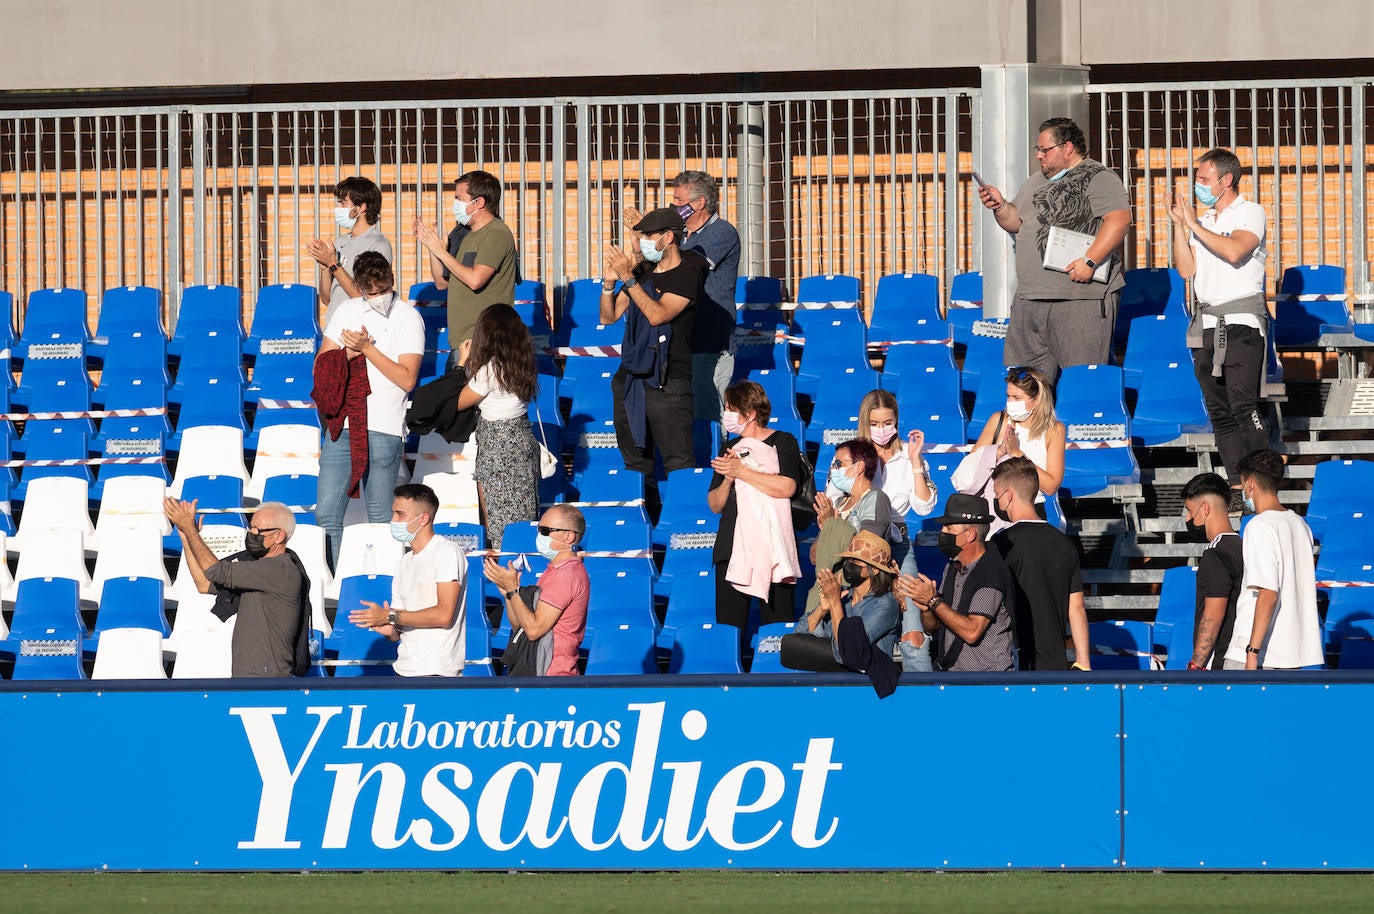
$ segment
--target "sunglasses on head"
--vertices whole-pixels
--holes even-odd
[[[1034,378],[1033,369],[1025,366],[1012,366],[1007,369],[1007,381],[1014,381],[1023,382]]]

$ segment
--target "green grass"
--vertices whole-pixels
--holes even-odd
[[[548,911],[623,912],[634,914],[657,911],[840,912],[895,910],[969,912],[1151,912],[1173,911],[1240,912],[1374,911],[1374,876],[1337,874],[1084,874],[1023,872],[975,874],[904,873],[832,874],[705,872],[611,874],[397,873],[285,874],[0,874],[0,912],[288,912],[294,914],[361,912]]]

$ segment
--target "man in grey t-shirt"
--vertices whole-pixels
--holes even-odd
[[[293,513],[279,502],[264,502],[252,516],[243,552],[219,561],[201,537],[196,521],[196,503],[167,498],[164,504],[165,514],[181,536],[187,567],[201,593],[228,593],[237,596],[237,619],[232,640],[232,677],[292,677],[297,661],[297,640],[309,634],[304,570],[298,558],[285,547],[296,526]],[[226,619],[232,608],[222,614],[219,601],[214,612]]]
[[[1084,132],[1069,118],[1050,118],[1040,125],[1035,150],[1041,173],[1031,175],[1011,202],[1005,199],[997,188],[987,184],[979,190],[981,202],[992,212],[999,226],[1015,237],[1015,259],[1018,287],[1011,309],[1004,354],[1005,365],[1033,367],[1055,382],[1061,368],[1073,365],[1109,363],[1117,303],[1123,282],[1120,261],[1115,255],[1131,222],[1128,194],[1120,179],[1099,163],[1087,158]],[[1055,226],[1094,237],[1086,252],[1063,273],[1043,266],[1049,230]],[[1111,260],[1105,284],[1092,279],[1097,267]]]

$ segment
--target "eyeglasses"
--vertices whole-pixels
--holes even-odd
[[[1034,155],[1041,156],[1047,155],[1051,151],[1061,146],[1066,145],[1068,141],[1057,143],[1047,147],[1033,146]]]
[[[539,525],[537,529],[538,534],[544,536],[549,536],[554,532],[567,532],[574,533],[575,531],[568,528],[556,528],[547,526]]]
[[[259,528],[253,524],[248,527],[248,532],[258,535],[263,535],[281,530],[283,528]]]
[[[849,464],[843,463],[838,458],[833,460],[831,465],[831,469],[846,469],[853,464],[852,460]]]

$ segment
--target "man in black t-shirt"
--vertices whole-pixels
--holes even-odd
[[[626,316],[621,366],[612,379],[617,441],[627,469],[644,473],[652,518],[655,501],[653,478],[655,448],[660,454],[666,472],[694,467],[692,424],[694,415],[691,384],[692,354],[690,345],[696,304],[702,293],[706,264],[698,254],[679,250],[684,227],[682,218],[674,208],[659,208],[649,213],[633,227],[640,237],[636,259],[612,244],[606,255],[599,319],[606,325]],[[617,280],[623,285],[617,294],[614,288]]]
[[[996,513],[1010,524],[990,540],[1010,568],[1016,587],[1016,624],[1019,664],[1021,670],[1062,671],[1069,667],[1065,639],[1066,629],[1072,638],[1075,654],[1074,669],[1090,670],[1090,648],[1079,556],[1071,540],[1039,517],[1034,506],[1039,487],[1038,471],[1029,458],[1012,458],[998,465],[992,475]]]
[[[1213,472],[1194,476],[1185,486],[1182,493],[1185,507],[1184,518],[1191,538],[1209,543],[1199,561],[1196,583],[1195,616],[1192,655],[1187,665],[1188,670],[1223,669],[1224,655],[1231,641],[1242,584],[1243,554],[1241,537],[1234,531],[1228,512],[1228,501],[1232,491],[1225,479]]]

